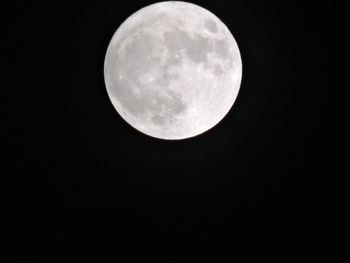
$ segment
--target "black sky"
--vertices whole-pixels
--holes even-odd
[[[7,10],[10,15],[5,24],[5,60],[9,73],[5,75],[2,87],[3,125],[3,189],[6,238],[11,258],[16,262],[61,262],[68,259],[104,262],[138,262],[142,260],[169,262],[230,262],[243,253],[248,258],[255,256],[282,259],[304,255],[311,258],[332,254],[331,250],[334,221],[329,218],[337,212],[332,197],[334,178],[345,173],[340,164],[348,158],[341,150],[345,143],[348,107],[345,103],[345,25],[344,8],[332,2],[312,4],[306,1],[192,1],[214,13],[230,28],[240,48],[243,64],[243,79],[239,95],[233,108],[221,123],[207,133],[186,141],[170,142],[155,139],[139,133],[122,120],[111,105],[104,86],[103,65],[106,49],[115,30],[131,14],[153,1],[125,1],[101,1],[43,2],[15,1]]]

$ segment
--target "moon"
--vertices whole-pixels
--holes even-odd
[[[133,14],[123,22],[112,37],[107,50],[104,63],[104,77],[108,95],[115,109],[124,120],[137,130],[145,134],[156,138],[168,140],[181,140],[199,135],[212,128],[223,119],[233,106],[240,88],[242,73],[242,63],[239,48],[232,34],[223,22],[211,12],[199,6],[186,2],[168,1],[154,4],[145,7]]]

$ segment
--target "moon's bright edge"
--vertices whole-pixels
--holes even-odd
[[[240,53],[236,42],[229,30],[216,16],[207,10],[196,5],[184,2],[171,1],[157,3],[141,9],[129,17],[116,31],[108,47],[105,59],[104,70],[105,82],[108,94],[114,107],[124,120],[139,131],[150,136],[163,139],[176,140],[194,137],[210,129],[223,119],[234,103],[240,87],[242,74],[242,65]]]

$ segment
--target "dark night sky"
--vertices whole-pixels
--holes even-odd
[[[243,62],[243,79],[240,92],[234,107],[221,123],[207,133],[189,140],[173,142],[158,140],[139,133],[122,120],[111,105],[104,86],[103,67],[105,51],[114,32],[129,15],[153,1],[85,1],[30,3],[26,1],[14,1],[8,12],[10,18],[5,22],[5,58],[10,72],[3,77],[9,81],[2,85],[2,128],[4,148],[2,188],[5,204],[3,210],[10,254],[15,262],[61,262],[68,259],[104,262],[134,262],[159,259],[163,262],[228,262],[243,253],[247,259],[254,256],[283,258],[298,257],[303,254],[311,258],[331,253],[333,222],[328,215],[335,215],[336,209],[331,198],[333,179],[343,173],[340,163],[348,158],[340,153],[346,137],[346,126],[349,122],[345,100],[345,24],[344,9],[331,1],[314,5],[305,1],[192,1],[214,13],[229,27],[239,45]]]

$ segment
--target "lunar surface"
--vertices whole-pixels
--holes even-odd
[[[196,136],[210,129],[222,120],[232,107],[239,91],[242,73],[242,64],[239,50],[236,41],[224,23],[212,13],[205,9],[196,5],[184,2],[169,1],[154,4],[141,9],[129,17],[116,31],[108,47],[105,59],[104,70],[105,82],[109,97],[116,110],[126,122],[143,133],[156,138],[171,140],[178,140]]]

